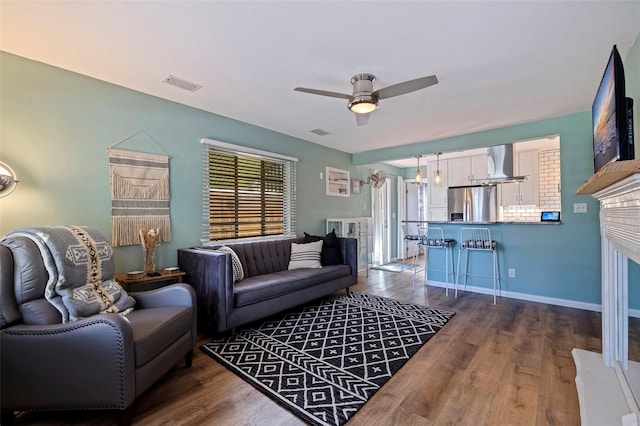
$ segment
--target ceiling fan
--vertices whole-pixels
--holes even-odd
[[[379,100],[394,97],[429,87],[438,83],[437,77],[433,75],[399,83],[380,89],[374,91],[373,87],[375,79],[374,75],[366,73],[355,74],[351,79],[351,83],[353,86],[353,95],[328,91],[299,87],[293,89],[296,91],[325,96],[346,99],[348,100],[348,109],[356,114],[356,121],[358,125],[362,125],[367,124],[370,114],[377,108]]]

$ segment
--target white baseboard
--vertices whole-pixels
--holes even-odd
[[[589,303],[571,300],[516,292],[502,290],[498,290],[498,297],[503,297],[542,303],[553,305],[592,311],[597,312],[602,312],[602,304]],[[482,294],[493,295],[493,288],[481,287],[467,285],[466,291]],[[428,285],[437,287],[446,288],[446,282],[428,280]],[[629,317],[640,318],[640,309],[629,309]],[[458,285],[458,291],[464,291],[464,286]],[[450,289],[454,288],[453,284],[449,283]]]
[[[497,290],[498,297],[503,297],[542,303],[560,306],[600,312],[603,310],[601,304],[597,304],[557,298],[515,292],[502,290]],[[465,289],[461,283],[458,287],[458,291],[465,291],[482,294],[493,295],[493,288],[481,287],[467,285]],[[428,285],[438,287],[446,288],[446,282],[428,280]],[[635,316],[640,317],[640,311],[636,310],[629,310],[630,316]],[[450,289],[454,288],[453,284],[449,283]]]

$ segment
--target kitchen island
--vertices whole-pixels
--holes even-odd
[[[407,224],[442,228],[444,237],[456,240],[453,251],[456,270],[460,251],[459,242],[461,229],[482,227],[490,230],[492,240],[497,242],[499,281],[499,296],[596,311],[600,309],[600,300],[598,275],[592,273],[593,259],[599,259],[599,235],[588,232],[571,232],[578,237],[571,239],[563,238],[570,228],[590,227],[591,223],[543,222],[501,222],[479,223],[431,221],[401,221]],[[493,290],[492,267],[491,261],[484,261],[479,257],[470,259],[469,270],[473,275],[468,280],[467,291],[492,295]],[[445,287],[445,253],[433,249],[429,255],[428,272],[428,285]],[[583,300],[575,300],[576,290],[583,295]],[[576,256],[576,251],[582,254]]]

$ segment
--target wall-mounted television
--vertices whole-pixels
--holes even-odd
[[[629,160],[634,159],[633,130],[632,108],[633,100],[625,97],[625,82],[623,64],[616,46],[614,45],[592,107],[593,131],[594,171],[595,173],[608,163],[618,160]]]

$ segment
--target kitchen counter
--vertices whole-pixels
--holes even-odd
[[[466,225],[472,226],[481,225],[500,225],[504,224],[513,225],[513,224],[520,225],[558,225],[562,224],[562,221],[556,222],[522,222],[516,221],[506,222],[473,222],[451,221],[422,221],[424,222],[416,221],[406,221],[406,223],[415,223],[438,224]]]

